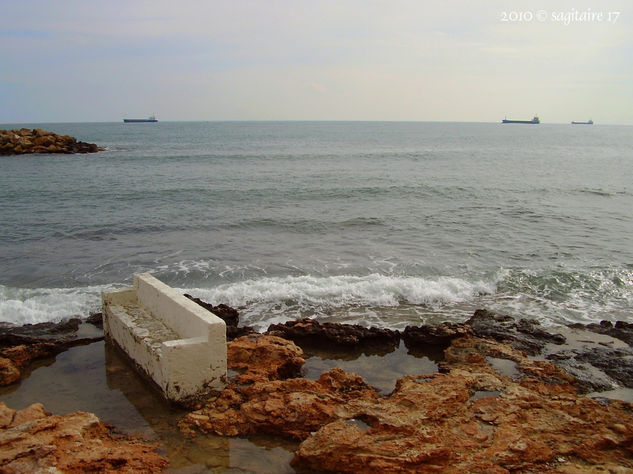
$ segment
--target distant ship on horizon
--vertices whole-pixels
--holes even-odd
[[[132,118],[125,118],[123,119],[124,123],[137,123],[158,122],[158,120],[156,119],[154,114],[153,114],[147,118],[138,118],[140,119]]]
[[[592,125],[594,124],[593,120],[589,119],[591,120],[585,121],[572,121],[571,124],[583,124]]]
[[[539,124],[540,120],[538,116],[536,115],[535,115],[532,120],[511,120],[504,118],[501,123],[524,124]]]

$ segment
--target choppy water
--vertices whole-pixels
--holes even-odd
[[[300,316],[397,328],[442,320],[462,320],[481,307],[551,323],[624,319],[633,321],[633,128],[624,126],[518,125],[459,123],[291,122],[161,122],[154,124],[121,123],[5,125],[0,128],[40,127],[108,147],[106,152],[90,155],[32,155],[0,158],[0,320],[21,323],[55,320],[99,310],[101,290],[129,284],[135,272],[151,272],[167,283],[216,304],[225,303],[240,308],[243,322],[260,327]]]

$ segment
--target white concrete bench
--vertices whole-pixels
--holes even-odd
[[[168,400],[181,401],[212,389],[220,390],[224,388],[226,377],[226,326],[223,320],[149,274],[135,274],[133,287],[102,293],[104,330],[107,339],[116,342],[138,366],[160,387]]]

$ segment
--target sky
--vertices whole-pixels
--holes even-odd
[[[0,123],[121,121],[122,117],[146,117],[154,112],[159,120],[353,120],[494,122],[506,118],[529,119],[537,113],[543,122],[561,123],[592,118],[597,123],[633,124],[633,2],[602,0],[504,0],[177,0],[0,0]]]

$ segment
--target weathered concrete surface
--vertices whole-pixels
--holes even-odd
[[[158,454],[155,446],[133,438],[116,435],[93,414],[82,412],[78,412],[62,416],[46,413],[42,404],[34,404],[20,411],[10,409],[0,401],[0,471],[4,473],[55,472],[75,473],[84,472],[142,472],[153,473],[162,472],[167,465],[167,460]]]
[[[224,388],[226,376],[226,326],[224,321],[149,274],[135,274],[134,287],[103,293],[104,330],[107,338],[119,345],[141,371],[157,385],[167,399],[178,402],[186,402],[207,392]]]
[[[0,155],[13,155],[35,153],[91,153],[101,151],[104,149],[94,144],[79,141],[75,138],[67,135],[60,135],[40,129],[35,129],[21,128],[23,129],[5,130],[0,130]]]
[[[384,398],[357,376],[336,369],[326,372],[316,381],[295,378],[282,380],[259,381],[247,386],[232,385],[181,421],[181,430],[198,430],[231,436],[271,433],[303,440],[293,462],[294,467],[341,472],[538,472],[593,472],[600,469],[633,470],[633,405],[614,401],[607,405],[577,394],[571,383],[574,379],[553,364],[527,357],[525,353],[491,339],[466,336],[454,339],[445,353],[445,373],[402,377],[391,395]]]

